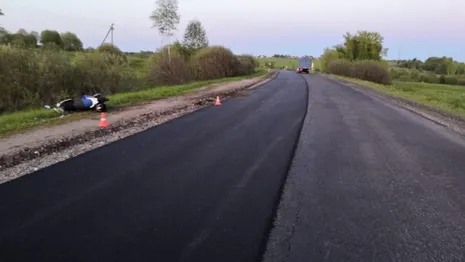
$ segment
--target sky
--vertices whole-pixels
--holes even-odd
[[[179,0],[179,12],[181,19],[177,32],[171,40],[181,39],[186,25],[191,19],[199,19],[206,29],[210,44],[227,46],[236,54],[268,55],[279,54],[320,56],[324,49],[343,42],[343,34],[347,32],[354,33],[358,30],[378,31],[385,39],[384,44],[389,50],[387,59],[409,59],[414,58],[425,59],[431,56],[449,56],[459,61],[465,61],[465,0],[377,0],[322,0],[318,1],[304,0],[283,1],[279,0]],[[111,23],[115,23],[114,44],[124,51],[154,50],[160,47],[162,40],[149,18],[156,2],[147,0],[40,0],[4,0],[0,5],[5,15],[0,18],[0,25],[10,31],[15,32],[21,28],[31,31],[41,31],[45,29],[52,29],[62,32],[70,31],[76,33],[87,46],[96,47],[103,41]]]

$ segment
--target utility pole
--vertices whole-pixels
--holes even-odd
[[[109,34],[111,34],[111,44],[114,45],[113,40],[113,39],[114,23],[112,23],[106,35],[101,44],[102,45],[104,44]]]

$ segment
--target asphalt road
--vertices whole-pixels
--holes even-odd
[[[279,200],[279,194],[287,173],[307,107],[308,90],[304,79],[291,72],[283,72],[274,80],[244,96],[225,101],[221,107],[210,107],[81,155],[4,184],[0,185],[0,261],[238,261],[255,261],[261,256],[272,221],[273,211]]]
[[[465,261],[465,140],[442,127],[409,112],[392,106],[347,86],[320,76],[305,76],[309,84],[309,107],[293,162],[278,211],[276,223],[268,244],[264,261]]]

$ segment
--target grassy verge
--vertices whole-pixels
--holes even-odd
[[[118,106],[128,106],[147,101],[180,95],[191,92],[202,87],[204,87],[216,84],[222,84],[267,75],[267,70],[261,70],[251,75],[238,77],[226,78],[208,81],[196,82],[184,85],[157,87],[134,92],[120,93],[109,96],[110,100],[107,105]],[[78,113],[72,114],[64,118],[58,118],[56,112],[52,110],[42,109],[30,110],[20,111],[8,114],[0,115],[0,137],[2,137],[32,128],[65,123],[88,117],[90,113]]]
[[[429,106],[439,110],[457,115],[465,118],[465,87],[461,86],[439,84],[435,84],[412,82],[394,81],[392,85],[383,85],[361,80],[338,76],[332,76],[334,77],[348,82],[372,88],[391,95],[413,101],[423,105]]]

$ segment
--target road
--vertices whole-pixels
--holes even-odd
[[[316,75],[299,76],[293,72],[282,72],[277,79],[243,97],[238,97],[225,102],[222,107],[207,108],[0,186],[0,261],[257,261],[265,250],[264,261],[464,261],[465,242],[465,139],[412,113],[395,107],[338,82]],[[275,224],[267,243],[274,211],[279,202]],[[281,202],[280,191],[288,173]]]
[[[465,261],[465,140],[442,127],[407,111],[395,107],[335,81],[319,76],[306,76],[309,83],[309,108],[283,194],[283,198],[278,209],[276,222],[269,241],[264,261]]]
[[[225,101],[221,107],[209,107],[156,127],[4,184],[0,185],[0,261],[224,261],[256,261],[263,252],[280,191],[285,179],[306,111],[308,99],[307,83],[293,72],[283,72],[274,80],[244,96]]]

